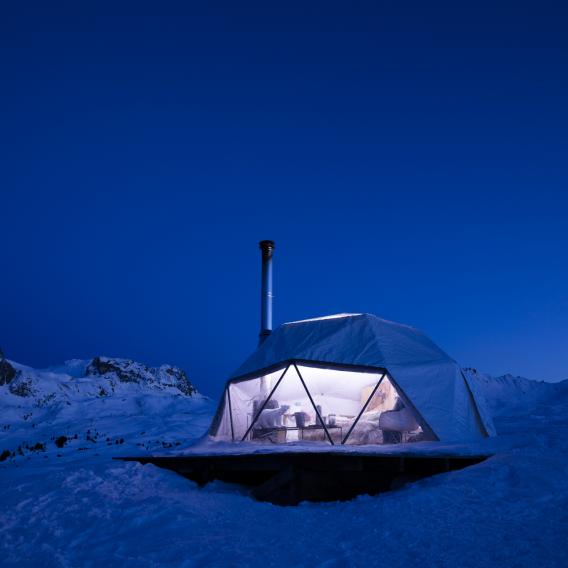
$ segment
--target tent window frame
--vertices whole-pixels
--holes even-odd
[[[271,391],[269,395],[258,410],[256,415],[249,426],[241,440],[241,442],[245,441],[250,432],[268,403],[289,369],[292,364],[288,364],[281,375],[276,384]]]
[[[297,363],[293,363],[293,364],[305,390],[314,409],[320,424],[322,425],[328,440],[332,446],[335,445],[323,420],[318,410],[310,393],[296,364]]]
[[[262,369],[233,378],[227,383],[227,389],[232,436],[234,442],[232,407],[230,395],[230,385],[242,382],[265,375],[283,368],[283,372],[267,398],[261,406],[240,441],[244,443],[255,424],[291,366],[295,368],[313,407],[325,431],[327,438],[331,445],[335,445],[321,417],[299,370],[297,365],[308,367],[336,370],[382,373],[381,377],[372,392],[347,434],[342,440],[341,445],[345,444],[379,386],[385,377],[389,380],[403,401],[412,411],[421,428],[435,441],[439,441],[439,437],[435,433],[386,368],[369,366],[344,364],[298,359],[289,359]]]
[[[386,373],[383,373],[367,400],[360,411],[357,417],[351,426],[349,430],[343,439],[340,445],[344,445],[365,411],[371,400],[375,394],[386,375]]]
[[[231,431],[231,438],[233,442],[235,441],[234,432],[233,418],[230,391],[230,385],[228,385],[226,390],[228,403],[230,421]]]
[[[388,373],[387,369],[383,367],[353,364],[336,363],[323,361],[300,359],[286,359],[274,364],[240,375],[234,377],[229,380],[229,383],[237,383],[245,381],[283,369],[284,367],[296,364],[301,366],[343,371],[357,371],[373,373]]]

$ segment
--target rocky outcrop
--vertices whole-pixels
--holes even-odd
[[[192,396],[197,392],[184,371],[176,366],[165,365],[155,368],[127,359],[96,357],[87,365],[86,376],[99,376],[117,380],[124,383],[132,383],[143,384],[163,389],[175,389],[187,396]]]
[[[17,372],[14,368],[4,357],[0,349],[0,386],[10,384],[17,374]]]
[[[20,374],[16,380],[12,381],[9,387],[10,393],[16,396],[23,397],[27,397],[34,396],[37,394],[37,390],[34,387],[34,383],[33,379],[29,377],[25,377]]]
[[[57,367],[43,370],[37,370],[21,365],[4,362],[0,394],[18,397],[21,401],[17,403],[35,409],[48,408],[54,405],[73,405],[78,402],[100,398],[107,399],[115,397],[135,397],[155,394],[188,397],[198,396],[197,391],[183,370],[175,366],[165,365],[155,368],[127,359],[96,357],[91,360],[74,360]],[[0,395],[0,408],[2,403]]]
[[[86,369],[86,376],[102,376],[112,374],[122,382],[130,382],[139,383],[143,378],[141,371],[146,368],[144,365],[136,363],[134,361],[119,359],[111,359],[99,357],[95,357],[88,365]]]

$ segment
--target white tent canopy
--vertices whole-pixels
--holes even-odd
[[[393,443],[427,440],[456,441],[473,441],[494,434],[493,426],[457,363],[421,332],[412,327],[384,320],[369,314],[341,314],[288,323],[277,328],[230,378],[209,433],[216,440],[267,440],[277,443],[296,441],[315,441],[352,444]]]

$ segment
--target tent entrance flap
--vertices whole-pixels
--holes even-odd
[[[382,370],[348,370],[314,366],[292,361],[267,374],[229,383],[226,392],[226,403],[216,431],[212,436],[218,440],[261,442],[278,444],[296,442],[355,445],[360,444],[390,444],[434,439],[421,426],[421,419],[397,389],[387,372]]]

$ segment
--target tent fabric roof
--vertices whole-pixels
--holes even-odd
[[[481,438],[494,433],[491,419],[484,410],[485,406],[478,404],[457,363],[422,332],[410,326],[382,319],[370,314],[337,314],[337,315],[292,322],[279,326],[235,372],[232,379],[250,375],[292,359],[343,365],[386,368],[398,386],[412,403],[441,441],[461,441]]]
[[[339,314],[337,315],[286,323],[278,327],[232,376],[235,377],[245,375],[289,359],[301,359],[363,366],[384,367],[391,365],[413,365],[426,363],[454,361],[423,333],[412,327],[382,319],[370,314]]]

